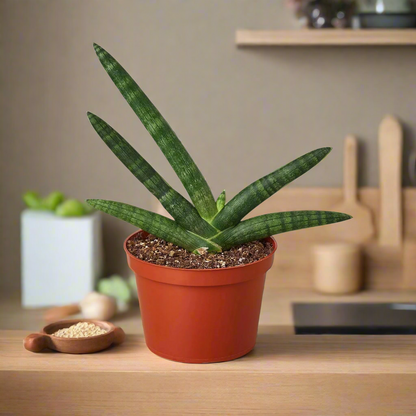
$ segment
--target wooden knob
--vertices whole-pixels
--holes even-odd
[[[124,342],[125,338],[125,333],[120,327],[116,327],[114,330],[114,334],[113,343],[117,345],[118,345]]]
[[[48,343],[49,339],[48,336],[40,333],[35,333],[27,336],[24,341],[24,346],[26,350],[37,353],[40,352],[46,348],[48,348]]]

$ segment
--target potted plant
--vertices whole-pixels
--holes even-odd
[[[78,302],[94,289],[98,278],[102,277],[103,262],[102,255],[101,213],[92,211],[91,207],[76,199],[66,199],[61,192],[52,192],[47,196],[42,198],[37,192],[29,191],[22,195],[26,208],[21,214],[21,300],[24,307],[32,307],[59,306]]]
[[[102,119],[91,113],[87,113],[91,124],[105,143],[138,180],[158,199],[173,219],[124,203],[90,198],[87,202],[95,208],[137,226],[140,230],[127,238],[124,245],[128,263],[136,276],[145,337],[148,348],[158,355],[176,361],[195,363],[227,361],[243,356],[253,349],[255,344],[266,272],[270,269],[277,246],[272,236],[279,233],[343,221],[352,217],[342,213],[319,211],[299,211],[272,213],[244,220],[242,219],[262,202],[320,162],[331,151],[329,147],[321,148],[306,154],[249,185],[227,203],[224,191],[215,199],[205,179],[184,146],[153,104],[120,64],[100,46],[93,45],[102,65],[164,154],[189,194],[192,204],[171,187],[155,170],[124,138]]]

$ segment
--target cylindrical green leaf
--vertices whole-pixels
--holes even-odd
[[[167,183],[139,153],[115,130],[103,120],[99,117],[91,113],[87,114],[93,127],[105,143],[118,158],[143,185],[156,197],[177,222],[182,227],[199,235],[206,237],[213,236],[218,231],[201,218],[194,206],[181,195],[167,184]]]
[[[99,46],[94,43],[94,48],[101,63],[125,99],[136,114],[162,151],[183,184],[201,217],[209,221],[214,217],[217,212],[215,201],[211,191],[205,179],[193,160],[183,145],[167,122],[145,94],[127,72],[109,53]]]
[[[186,230],[179,226],[176,222],[158,214],[136,207],[126,204],[118,202],[98,199],[87,199],[88,204],[97,209],[136,226],[153,235],[184,248],[189,251],[195,251],[201,248],[206,248],[210,251],[221,251],[221,248],[215,243],[209,241]]]
[[[231,228],[224,231],[214,238],[214,241],[221,246],[225,250],[237,245],[264,238],[277,234],[301,229],[341,222],[353,218],[349,215],[342,213],[327,211],[290,211],[288,212],[283,212],[267,214],[248,219]]]
[[[298,158],[279,169],[252,183],[240,192],[230,201],[226,205],[222,211],[218,213],[212,223],[214,227],[220,230],[224,230],[237,224],[251,211],[279,190],[305,173],[317,164],[331,151],[331,147],[325,147],[310,152]]]

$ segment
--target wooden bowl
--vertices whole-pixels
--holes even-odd
[[[29,351],[36,353],[48,348],[62,353],[77,354],[94,353],[105,349],[109,347],[113,344],[118,345],[122,343],[125,338],[125,334],[123,330],[109,322],[90,319],[73,319],[58,321],[50,324],[44,327],[41,332],[28,335],[24,341],[24,347]],[[80,338],[69,338],[59,337],[51,335],[60,329],[69,327],[80,322],[90,322],[108,331],[107,333],[95,336]]]

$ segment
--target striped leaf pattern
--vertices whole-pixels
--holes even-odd
[[[224,208],[226,200],[226,193],[224,189],[221,194],[218,197],[216,203],[218,213],[219,212]]]
[[[116,131],[101,118],[89,112],[88,117],[94,129],[109,148],[130,171],[160,202],[181,227],[205,237],[213,236],[218,231],[200,217],[194,206],[181,195],[167,184],[166,182],[140,154]]]
[[[225,191],[221,193],[216,202],[204,177],[170,126],[136,83],[118,62],[100,46],[94,44],[94,48],[103,66],[126,100],[160,148],[185,187],[193,203],[192,204],[169,185],[143,157],[115,130],[98,116],[88,112],[89,120],[100,137],[110,149],[130,171],[161,203],[172,216],[174,221],[165,217],[137,207],[119,202],[97,199],[86,200],[92,207],[132,224],[158,237],[195,253],[200,253],[202,248],[212,252],[219,252],[237,245],[264,238],[276,234],[349,220],[350,216],[342,213],[322,211],[296,211],[268,214],[241,221],[245,216],[256,207],[279,190],[309,170],[322,160],[331,151],[329,147],[321,148],[308,153],[249,185],[227,203]]]
[[[250,184],[233,198],[215,218],[212,224],[218,229],[223,230],[237,224],[251,211],[279,190],[308,171],[317,164],[331,151],[331,147],[325,147],[310,152],[298,158],[279,169]]]
[[[206,247],[210,251],[221,251],[221,247],[214,243],[197,235],[193,234],[179,226],[176,222],[158,214],[136,207],[126,204],[118,202],[98,199],[87,199],[88,204],[97,209],[120,219],[142,229],[147,232],[172,243],[182,247],[189,251],[193,252],[202,247]]]
[[[219,234],[214,240],[218,244],[225,250],[237,245],[264,238],[273,235],[296,230],[313,227],[341,222],[350,219],[351,216],[343,213],[324,211],[289,211],[262,215],[243,221],[236,226],[228,229]]]
[[[211,220],[217,212],[215,201],[211,191],[205,179],[189,154],[183,145],[169,125],[149,99],[127,72],[111,55],[98,45],[94,44],[94,48],[102,65],[126,100],[160,148],[183,184],[200,216],[206,220]]]

